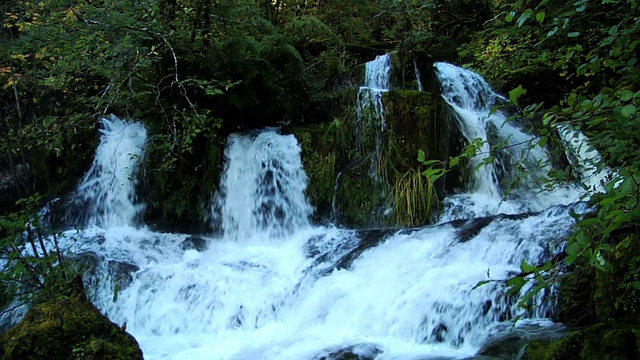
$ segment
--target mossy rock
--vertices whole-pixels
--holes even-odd
[[[593,326],[574,332],[566,338],[551,342],[533,341],[528,345],[522,360],[627,360],[640,358],[640,327],[614,323],[600,323]]]
[[[92,360],[134,360],[143,359],[142,353],[135,339],[101,313],[95,306],[88,301],[84,295],[84,288],[67,298],[53,300],[37,305],[31,309],[20,323],[0,337],[0,359],[5,360],[77,359]]]
[[[387,122],[394,139],[396,149],[394,162],[398,172],[404,172],[419,165],[417,158],[419,149],[424,151],[426,160],[436,159],[445,162],[452,156],[458,155],[463,147],[462,137],[451,115],[449,108],[439,94],[409,90],[397,90],[386,93],[384,99],[387,112]],[[435,185],[440,195],[444,195],[444,189],[453,189],[460,186],[460,173],[455,169],[444,177]]]
[[[640,281],[640,275],[637,270],[637,263],[640,253],[640,246],[636,238],[627,249],[608,254],[607,262],[610,267],[607,271],[599,270],[582,263],[577,264],[577,270],[562,279],[560,288],[561,310],[558,320],[570,324],[579,326],[592,324],[598,321],[617,321],[629,324],[640,325],[640,291],[633,286],[636,281]],[[610,241],[614,244],[617,240],[612,237]],[[628,234],[617,235],[623,237]]]

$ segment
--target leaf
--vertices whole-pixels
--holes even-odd
[[[426,158],[426,154],[422,149],[418,150],[418,156],[417,160],[420,162],[424,162]]]
[[[557,25],[555,28],[548,32],[546,36],[549,37],[550,37],[556,34],[559,29]]]
[[[619,27],[618,25],[615,25],[611,27],[609,31],[609,35],[614,36],[618,35]]]
[[[620,100],[623,101],[628,101],[634,98],[634,92],[630,90],[626,89],[627,90],[623,90],[620,95]]]
[[[484,280],[479,282],[470,290],[475,290],[477,288],[493,281],[494,280]]]
[[[522,14],[521,14],[516,23],[517,23],[518,27],[522,27],[527,20],[532,14],[534,12],[530,9],[525,10]]]
[[[525,274],[536,272],[537,268],[537,266],[530,264],[525,260],[523,260],[520,266],[521,272]]]
[[[526,282],[524,278],[520,276],[512,278],[506,282],[506,284],[509,288],[508,293],[511,294],[518,293],[522,287],[526,284]]]
[[[516,14],[514,11],[512,11],[506,15],[505,20],[506,22],[510,22],[513,21],[514,18]]]
[[[459,157],[451,157],[449,163],[449,167],[451,168],[457,166],[459,163]]]
[[[509,92],[509,101],[514,104],[517,104],[517,101],[519,97],[527,93],[527,89],[522,88],[522,85],[519,85],[518,87],[510,91]]]
[[[637,110],[634,104],[628,104],[622,108],[621,113],[625,118],[629,118],[635,114]]]
[[[579,36],[580,34],[580,32],[569,32],[567,36],[571,38],[574,38]]]
[[[545,147],[549,139],[547,136],[542,136],[538,142],[538,146],[541,147]]]
[[[536,14],[536,19],[541,25],[544,22],[545,16],[546,15],[544,11],[541,11]]]

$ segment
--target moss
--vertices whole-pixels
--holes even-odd
[[[616,323],[601,323],[590,327],[574,332],[566,338],[552,342],[534,341],[529,344],[522,359],[528,360],[623,360],[640,358],[640,351],[638,334],[640,334],[640,328]]]
[[[336,196],[337,206],[339,210],[338,217],[341,223],[348,226],[358,228],[377,226],[388,226],[393,224],[393,219],[388,212],[389,204],[389,195],[391,190],[388,184],[377,180],[369,175],[369,166],[361,167],[350,169],[344,173],[341,179]]]
[[[353,139],[350,123],[343,117],[337,117],[332,122],[293,127],[291,130],[297,138],[302,150],[302,160],[309,182],[306,193],[310,201],[316,208],[313,219],[317,222],[322,222],[331,219],[333,199],[335,195],[335,182],[337,177],[339,165],[348,157],[352,147]]]
[[[142,359],[142,353],[135,339],[109,320],[85,298],[82,291],[82,296],[73,294],[70,298],[53,300],[36,306],[30,310],[21,322],[0,337],[0,356],[3,360],[20,359],[29,359],[33,360],[46,359],[98,359],[129,360]]]

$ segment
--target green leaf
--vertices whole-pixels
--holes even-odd
[[[617,25],[615,25],[611,27],[609,31],[609,35],[613,36],[617,35],[619,30],[619,26]]]
[[[530,264],[524,260],[523,260],[520,266],[521,272],[527,274],[535,272],[537,270],[537,266]]]
[[[511,294],[518,293],[522,287],[526,284],[526,282],[524,278],[520,276],[512,278],[506,282],[506,284],[509,288],[508,293]]]
[[[527,90],[522,87],[522,85],[519,85],[518,87],[510,91],[509,92],[509,101],[514,104],[517,104],[517,101],[519,97],[527,93]]]
[[[631,104],[628,104],[622,108],[621,113],[625,118],[629,118],[635,114],[637,110],[635,105]]]
[[[457,166],[459,163],[459,157],[451,157],[449,163],[449,168]]]
[[[541,25],[544,22],[545,16],[546,15],[544,11],[541,11],[536,14],[536,19]]]
[[[493,281],[494,280],[484,280],[479,282],[470,290],[475,290],[477,288]]]
[[[580,32],[569,32],[567,36],[571,38],[574,38],[579,36],[580,34]]]
[[[516,14],[514,11],[512,11],[506,15],[505,20],[506,22],[510,22],[513,21],[514,18]]]
[[[418,156],[417,160],[420,162],[424,162],[426,159],[426,154],[422,149],[418,150]]]
[[[533,12],[531,9],[527,9],[526,11],[521,14],[516,23],[517,23],[518,27],[522,27],[527,20],[531,16]]]

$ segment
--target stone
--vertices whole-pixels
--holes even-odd
[[[91,302],[87,301],[81,278],[77,277],[71,286],[72,292],[69,297],[52,300],[37,305],[30,309],[23,320],[0,337],[0,358],[4,360],[76,359],[95,360],[136,360],[143,359],[143,355],[136,340],[119,326],[113,323],[96,308]]]

